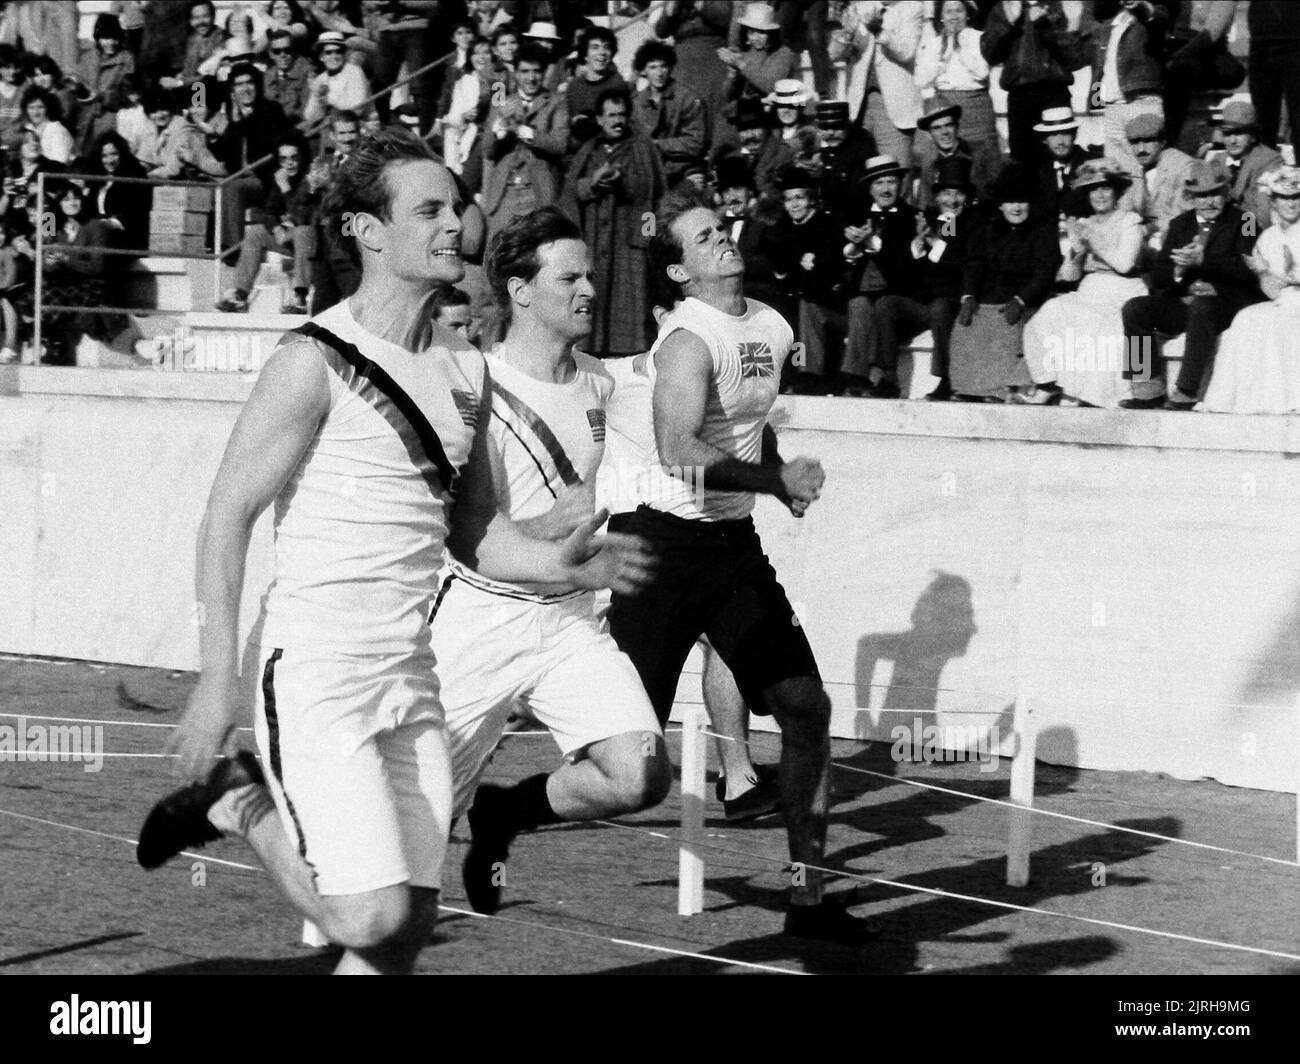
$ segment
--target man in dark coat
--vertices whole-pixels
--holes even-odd
[[[931,191],[937,209],[916,215],[916,234],[909,248],[914,264],[914,282],[908,291],[887,293],[877,301],[871,319],[875,334],[874,345],[886,364],[897,365],[899,346],[928,329],[932,334],[931,374],[939,379],[939,385],[926,398],[933,401],[947,400],[953,395],[948,376],[949,341],[962,294],[962,278],[965,255],[978,222],[976,213],[967,206],[976,198],[971,181],[972,164],[969,158],[957,156],[938,162]]]
[[[596,295],[589,353],[600,358],[629,356],[647,350],[653,335],[646,255],[656,204],[667,188],[658,151],[648,138],[632,129],[630,121],[631,101],[626,88],[609,88],[596,100],[600,136],[584,144],[574,155],[566,180],[562,205],[579,224],[592,257]]]
[[[817,157],[821,172],[819,189],[822,208],[834,218],[845,221],[858,211],[854,203],[857,199],[856,182],[868,159],[876,154],[875,140],[868,131],[850,122],[848,102],[831,100],[816,103],[815,122],[821,144]]]
[[[1196,161],[1187,183],[1187,193],[1195,207],[1172,220],[1150,278],[1152,294],[1127,301],[1122,312],[1129,352],[1154,349],[1158,335],[1168,337],[1186,333],[1183,361],[1174,390],[1164,399],[1163,367],[1157,358],[1146,381],[1148,367],[1130,365],[1123,376],[1134,381],[1135,397],[1119,402],[1126,409],[1162,408],[1170,410],[1191,410],[1197,402],[1203,380],[1211,369],[1219,337],[1242,308],[1263,300],[1257,278],[1246,263],[1257,238],[1256,226],[1246,224],[1241,210],[1228,202],[1228,174],[1215,163]]]

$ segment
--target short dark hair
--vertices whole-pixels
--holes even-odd
[[[484,269],[495,299],[510,320],[511,304],[507,282],[514,276],[530,282],[536,277],[541,267],[539,251],[545,245],[563,240],[582,240],[581,232],[577,224],[554,206],[546,206],[515,218],[491,237],[484,259]]]
[[[98,15],[93,25],[92,38],[97,41],[101,39],[114,39],[121,43],[126,39],[120,21],[116,15],[105,12]]]
[[[213,0],[190,0],[187,9],[187,13],[192,15],[194,9],[201,6],[208,8],[215,23],[216,16],[216,8]]]
[[[520,64],[527,62],[540,65],[544,72],[550,62],[549,54],[538,43],[531,41],[526,41],[520,45],[515,57],[516,70]]]
[[[52,57],[45,55],[28,56],[29,76],[41,73],[47,73],[57,82],[61,81],[63,75],[59,64]],[[0,49],[10,47],[0,45]],[[17,59],[11,58],[12,63]],[[4,52],[0,51],[0,57]],[[0,63],[4,62],[0,58]]]
[[[584,62],[587,58],[590,45],[594,40],[604,40],[610,48],[612,54],[617,54],[618,46],[617,38],[613,31],[604,26],[593,26],[586,30],[581,52],[581,58]]]
[[[663,61],[671,68],[675,68],[677,64],[677,54],[675,48],[660,40],[647,40],[638,49],[634,56],[633,67],[634,71],[641,72],[651,61]]]
[[[257,94],[260,99],[263,94],[263,76],[261,70],[251,62],[241,62],[233,65],[229,71],[228,80],[230,88],[233,89],[236,79],[243,76],[251,76]]]
[[[680,238],[672,229],[673,224],[686,213],[701,208],[712,211],[713,207],[704,194],[689,183],[685,182],[668,191],[659,202],[654,219],[654,231],[647,248],[647,258],[651,280],[651,291],[654,304],[670,307],[683,297],[682,286],[667,276],[667,268],[682,262],[684,251]]]
[[[415,138],[405,131],[387,127],[361,138],[356,147],[334,174],[322,202],[322,213],[328,228],[338,234],[343,234],[345,218],[361,213],[369,213],[386,222],[391,220],[392,190],[387,175],[391,168],[410,162],[431,161],[444,165],[424,141]],[[361,259],[354,239],[346,237],[343,244],[355,262]]]
[[[512,21],[507,21],[499,26],[491,33],[490,40],[491,44],[495,46],[503,36],[512,36],[516,38],[516,42],[520,38],[521,32]]]
[[[458,306],[471,306],[471,298],[464,290],[450,285],[441,285],[436,289],[430,304],[431,312],[435,319],[445,309]]]
[[[605,103],[611,100],[621,101],[625,106],[630,116],[631,110],[631,97],[626,85],[615,85],[603,88],[596,98],[594,108],[594,115],[599,118],[603,113]]]

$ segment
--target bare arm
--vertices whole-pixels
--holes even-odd
[[[792,508],[794,502],[811,503],[819,494],[824,476],[817,461],[800,457],[786,464],[750,463],[730,456],[701,439],[712,372],[712,361],[704,341],[688,330],[679,330],[670,335],[655,353],[656,377],[653,401],[655,438],[664,469],[683,478],[701,470],[703,486],[713,490],[752,492],[773,495]]]
[[[329,395],[325,364],[313,344],[303,342],[280,348],[267,362],[235,426],[209,496],[198,539],[195,618],[200,628],[200,676],[183,720],[168,747],[181,755],[182,772],[195,779],[205,776],[231,729],[239,663],[238,622],[246,555],[254,523],[296,469],[328,409]]]

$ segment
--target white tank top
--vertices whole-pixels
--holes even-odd
[[[591,509],[594,513],[594,481],[605,450],[606,405],[615,385],[597,359],[575,350],[576,373],[570,382],[557,383],[531,378],[492,352],[485,356],[491,392],[491,414],[488,427],[498,508],[515,522],[538,517],[550,511],[562,491],[581,484],[592,488]],[[523,596],[540,601],[552,601],[582,592],[542,593],[531,587],[490,580],[450,558],[447,569],[479,588],[514,598]]]
[[[738,316],[725,313],[689,296],[664,319],[647,363],[651,388],[656,378],[655,353],[671,333],[684,328],[706,343],[712,357],[713,373],[700,439],[732,457],[755,465],[761,460],[763,428],[778,395],[781,370],[793,346],[793,331],[781,314],[757,300],[747,299],[745,313]],[[683,479],[665,472],[651,432],[653,460],[647,483],[646,505],[691,520],[724,520],[744,518],[753,510],[754,493],[717,491],[704,488],[694,476]]]
[[[648,356],[644,354],[601,361],[601,367],[610,377],[613,389],[606,408],[607,432],[605,454],[597,475],[596,486],[596,506],[608,509],[611,514],[631,513],[647,497],[646,480],[654,458],[652,401],[653,389],[647,368]]]
[[[441,328],[430,348],[417,354],[378,338],[359,327],[344,300],[301,327],[308,333],[318,326],[350,345],[342,355],[318,340],[328,368],[330,407],[307,451],[275,501],[274,577],[265,602],[265,623],[259,639],[263,646],[316,648],[355,653],[399,653],[428,642],[427,618],[441,565],[455,483],[470,455],[484,381],[483,357],[462,339]]]

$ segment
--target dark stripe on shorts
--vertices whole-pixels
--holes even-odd
[[[278,719],[274,686],[274,676],[275,666],[283,652],[281,648],[275,648],[265,664],[262,681],[262,690],[264,702],[264,712],[267,724],[269,745],[269,761],[271,770],[281,789],[299,842],[298,849],[299,855],[306,859],[306,842],[302,827],[284,783],[281,756]]]
[[[516,416],[520,418],[532,431],[545,449],[555,465],[557,473],[566,486],[572,486],[581,483],[581,479],[574,468],[563,447],[550,428],[534,410],[495,380],[492,380],[492,391],[501,398]]]
[[[307,322],[291,331],[317,341],[332,350],[352,366],[358,374],[386,398],[414,432],[424,455],[436,468],[443,489],[455,497],[458,486],[458,472],[448,457],[436,432],[419,406],[383,368],[367,357],[357,348],[315,322]],[[402,437],[401,426],[394,426]]]
[[[452,584],[456,580],[456,575],[452,572],[447,578],[436,597],[427,621],[428,624],[432,624],[437,613],[444,599]]]

